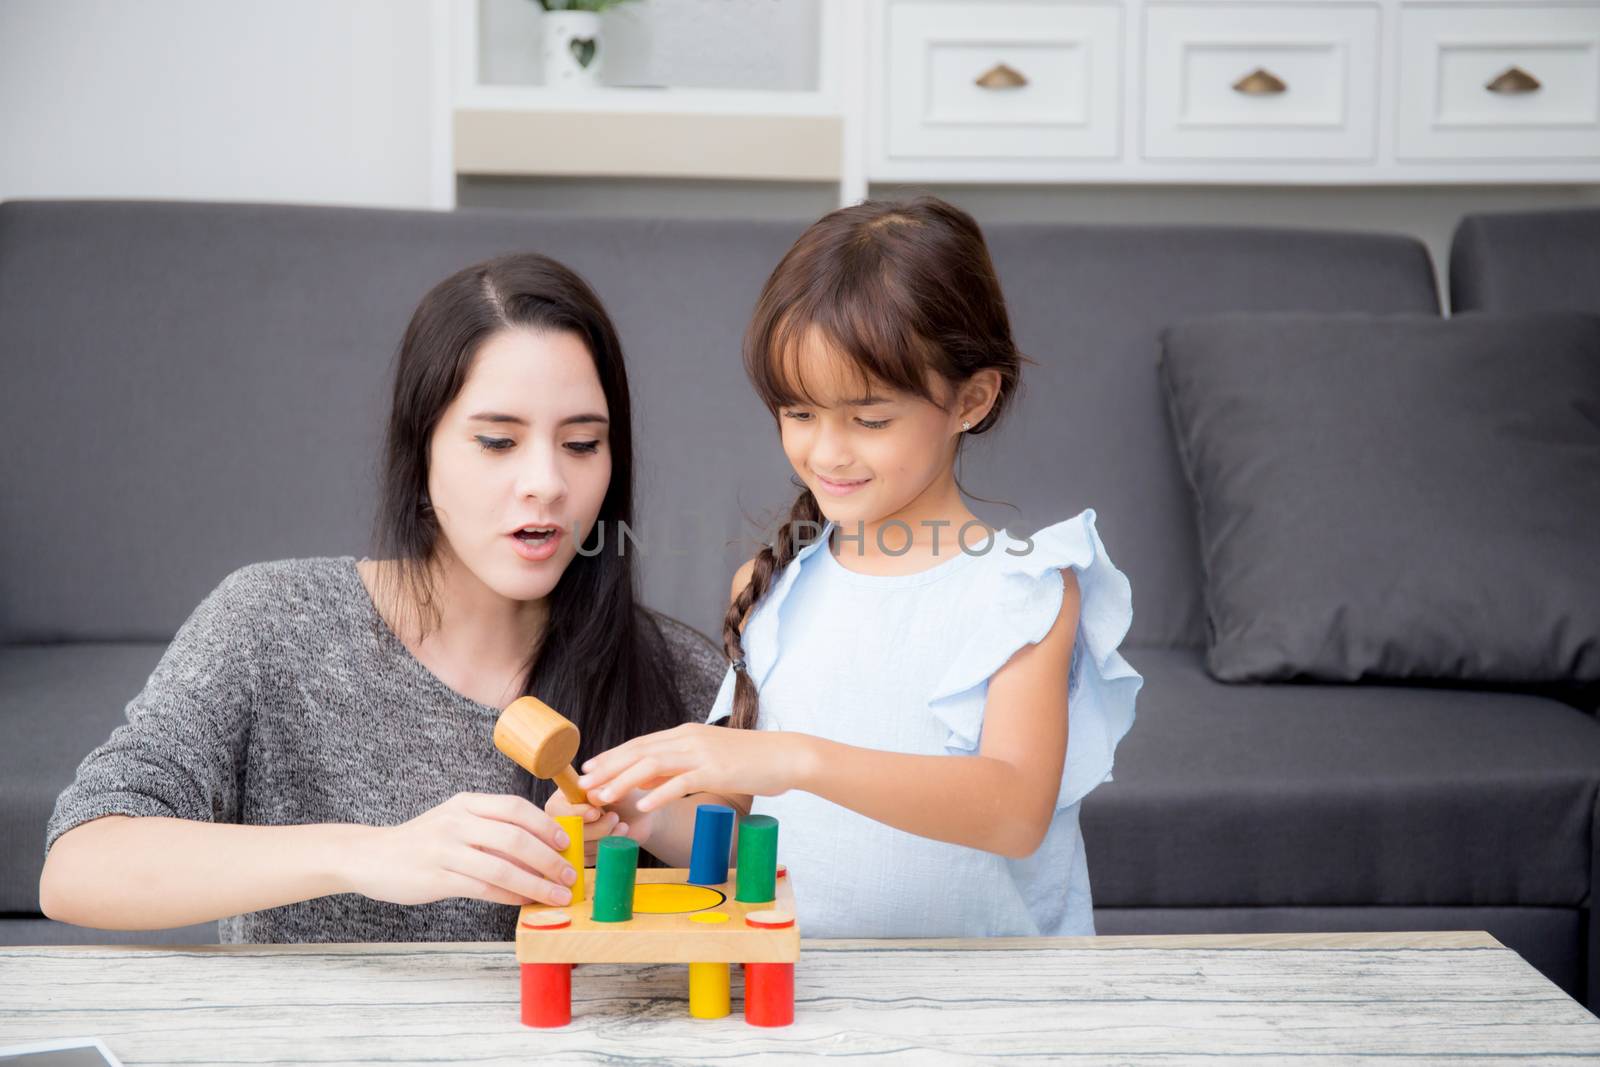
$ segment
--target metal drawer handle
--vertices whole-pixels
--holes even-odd
[[[1028,85],[1028,80],[1022,73],[1003,63],[998,63],[975,79],[975,85],[985,89],[1014,89]]]
[[[1235,91],[1248,95],[1269,95],[1283,93],[1288,89],[1287,85],[1282,79],[1263,68],[1258,67],[1231,86]]]
[[[1502,94],[1516,94],[1532,92],[1542,87],[1539,80],[1518,66],[1511,66],[1485,85],[1486,90]]]

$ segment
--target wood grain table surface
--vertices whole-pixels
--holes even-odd
[[[688,1017],[686,965],[580,964],[573,973],[573,1022],[561,1030],[532,1030],[519,1024],[519,975],[511,943],[0,947],[0,1047],[66,1036],[98,1036],[127,1064],[309,1064],[742,1063],[821,1057],[927,1064],[979,1062],[1166,1063],[1600,1063],[1600,1021],[1518,956],[1484,932],[1128,936],[935,940],[805,940],[795,976],[795,1023],[766,1030],[743,1022],[738,967],[734,968],[733,1015],[715,1021]]]

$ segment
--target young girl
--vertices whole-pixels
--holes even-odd
[[[1090,509],[1022,539],[984,526],[965,505],[954,471],[965,438],[992,430],[1017,390],[1020,360],[986,244],[971,217],[936,198],[866,204],[834,211],[809,228],[769,277],[745,340],[746,371],[778,423],[783,449],[804,487],[777,539],[735,575],[723,643],[732,663],[708,719],[734,728],[689,724],[628,741],[583,763],[580,783],[661,859],[686,866],[695,806],[718,801],[780,819],[779,856],[793,874],[801,928],[814,937],[1093,934],[1088,870],[1079,831],[1079,802],[1111,772],[1115,747],[1131,727],[1141,678],[1117,651],[1131,621],[1131,587],[1106,554]],[[548,809],[599,817],[556,796]]]

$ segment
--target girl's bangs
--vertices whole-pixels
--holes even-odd
[[[816,391],[816,354],[823,350],[846,365],[846,372],[859,389],[851,395],[866,395],[878,386],[934,401],[926,377],[932,345],[903,325],[908,319],[891,301],[881,301],[867,294],[832,292],[823,299],[792,305],[762,332],[765,341],[752,368],[755,388],[771,411],[794,405],[821,406]]]

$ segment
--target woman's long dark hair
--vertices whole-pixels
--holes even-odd
[[[578,725],[582,743],[577,762],[638,735],[678,725],[686,715],[671,679],[664,639],[652,616],[637,605],[632,557],[621,550],[618,531],[633,520],[633,445],[629,393],[621,344],[611,321],[596,295],[575,272],[546,256],[528,253],[503,256],[466,268],[440,282],[423,297],[408,326],[398,351],[391,412],[388,424],[375,540],[380,559],[394,560],[389,601],[409,609],[414,624],[423,635],[439,625],[432,570],[441,532],[427,495],[429,443],[441,415],[463,388],[478,349],[494,333],[512,328],[571,333],[583,341],[592,358],[608,407],[612,476],[593,531],[609,532],[604,550],[576,554],[549,595],[546,631],[527,659],[523,687]],[[550,782],[534,781],[529,794],[541,806],[554,788]]]
[[[987,432],[997,424],[1019,384],[1023,357],[1014,346],[1005,300],[980,228],[968,214],[936,197],[924,196],[905,201],[871,201],[833,211],[809,227],[780,261],[765,284],[743,342],[743,360],[748,377],[776,420],[780,407],[809,402],[798,367],[805,337],[814,330],[851,363],[864,384],[875,381],[938,404],[932,378],[958,387],[979,371],[994,368],[1000,375],[1000,394],[984,418],[960,437]],[[774,580],[823,525],[823,515],[811,490],[803,488],[774,539],[755,556],[750,581],[729,606],[723,625],[724,652],[736,664],[743,658],[742,626]],[[759,714],[758,692],[747,671],[739,670],[736,679],[730,727],[753,729]]]

